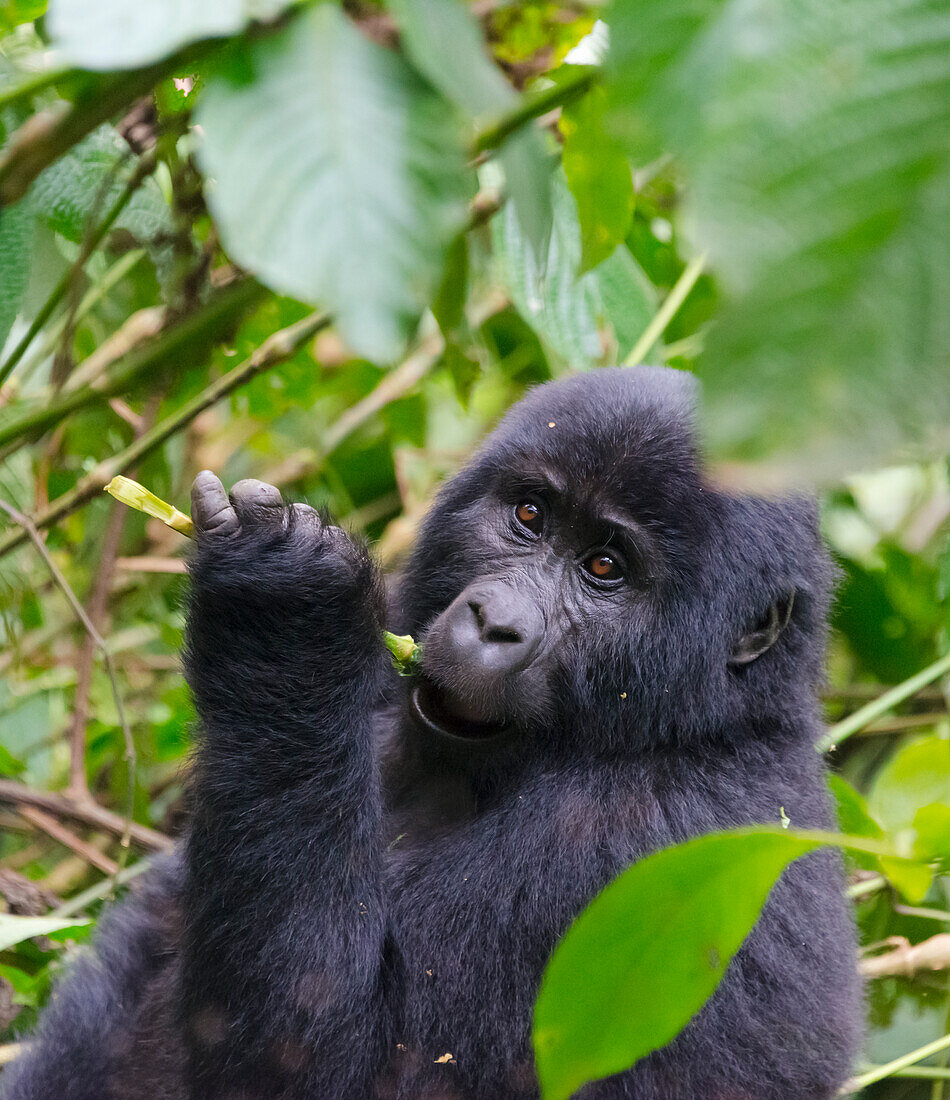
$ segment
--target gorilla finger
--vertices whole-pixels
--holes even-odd
[[[230,494],[230,499],[242,524],[251,527],[261,527],[284,523],[284,504],[279,490],[273,486],[256,479],[245,479],[233,485]]]
[[[315,509],[305,503],[295,503],[290,506],[290,522],[295,530],[318,534],[322,531],[323,527],[319,514]]]
[[[202,470],[196,477],[191,488],[192,516],[198,534],[220,536],[232,534],[239,530],[240,524],[237,514],[231,504],[222,483],[214,473],[208,470]]]

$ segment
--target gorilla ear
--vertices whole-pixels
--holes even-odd
[[[767,651],[775,642],[790,620],[794,603],[795,593],[792,589],[786,596],[772,603],[762,621],[751,631],[743,635],[735,647],[728,663],[734,667],[741,667],[750,664]]]

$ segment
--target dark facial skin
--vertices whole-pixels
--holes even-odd
[[[479,554],[493,563],[493,570],[470,583],[430,624],[425,636],[424,680],[412,703],[420,718],[449,737],[492,738],[506,731],[516,734],[541,725],[555,707],[553,654],[605,616],[623,617],[663,571],[659,553],[648,533],[607,501],[578,499],[554,470],[541,473],[527,469],[505,472],[476,506],[468,529],[478,528]]]
[[[258,481],[225,488],[209,473],[195,481],[193,512],[199,534],[191,571],[186,670],[202,726],[190,786],[193,819],[179,855],[156,871],[139,900],[117,908],[48,1009],[28,1053],[3,1074],[2,1100],[486,1100],[538,1100],[530,1038],[533,1005],[545,965],[560,936],[594,895],[634,861],[668,844],[717,829],[788,817],[798,826],[832,827],[833,817],[815,742],[822,728],[816,700],[831,574],[812,501],[738,497],[710,485],[697,462],[690,379],[677,371],[600,370],[537,388],[518,404],[432,505],[390,608],[370,555],[340,529]],[[795,862],[777,883],[758,923],[710,1001],[679,1037],[623,1074],[584,1088],[583,1100],[831,1100],[851,1070],[860,1013],[853,932],[837,856],[825,850]],[[383,625],[424,642],[423,674],[412,682],[395,677],[379,639]]]

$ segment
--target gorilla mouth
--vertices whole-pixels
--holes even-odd
[[[509,723],[502,721],[478,721],[458,715],[449,709],[438,689],[431,682],[424,681],[413,689],[410,701],[413,718],[426,732],[454,742],[477,742],[484,743],[503,738],[510,730]]]

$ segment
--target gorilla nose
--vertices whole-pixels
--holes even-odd
[[[518,671],[529,663],[537,650],[543,632],[541,615],[535,603],[508,585],[494,584],[467,589],[447,611],[448,641],[460,658],[495,673],[510,673]]]

